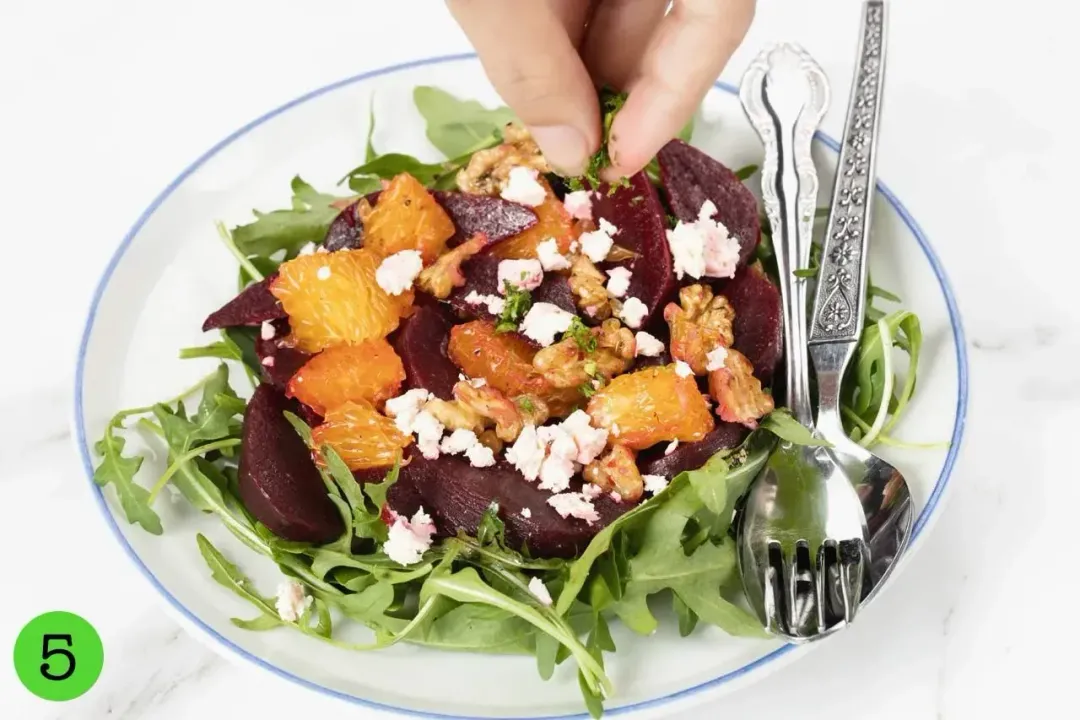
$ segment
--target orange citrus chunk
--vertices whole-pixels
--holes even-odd
[[[411,436],[402,433],[391,419],[377,412],[371,404],[361,401],[345,403],[329,411],[322,424],[312,430],[312,443],[317,450],[327,444],[336,451],[352,471],[392,466],[398,456],[412,441]]]
[[[431,264],[445,250],[447,241],[455,234],[455,227],[449,215],[420,182],[409,173],[401,173],[393,178],[380,195],[374,209],[364,221],[364,245],[383,258],[404,250],[415,250],[420,252],[425,266]]]
[[[544,186],[547,196],[544,202],[533,209],[537,216],[537,223],[517,235],[493,244],[487,252],[493,256],[505,259],[525,259],[537,257],[537,245],[550,238],[555,239],[562,254],[569,252],[570,245],[580,235],[580,231],[560,200],[556,197],[550,186],[542,176],[537,181]]]
[[[299,400],[321,415],[347,402],[362,400],[377,406],[397,394],[406,376],[403,364],[391,345],[384,338],[359,344],[333,347],[323,351],[304,364],[288,382],[287,395]]]

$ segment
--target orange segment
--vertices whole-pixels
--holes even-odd
[[[312,430],[312,441],[316,449],[328,444],[339,454],[352,471],[392,466],[399,453],[412,442],[412,438],[399,430],[393,421],[377,412],[368,402],[348,402],[333,409],[326,415],[324,423]]]
[[[405,250],[416,250],[420,252],[425,265],[429,265],[444,251],[447,241],[455,234],[455,227],[450,217],[420,182],[408,173],[403,173],[394,177],[380,195],[374,209],[364,222],[364,246],[384,257]]]
[[[675,440],[693,442],[701,440],[714,426],[714,420],[693,376],[679,377],[673,365],[651,367],[616,377],[593,396],[586,409],[596,426],[606,428],[613,433],[612,440],[635,450],[642,450],[660,442]],[[619,432],[615,436],[613,429],[617,424]]]
[[[542,242],[550,238],[555,238],[561,253],[566,254],[569,250],[570,244],[581,234],[572,218],[558,199],[545,179],[541,176],[537,179],[545,188],[548,198],[540,205],[533,208],[538,220],[536,224],[517,235],[494,244],[487,252],[493,256],[505,259],[524,259],[537,257],[536,247]]]
[[[379,339],[358,344],[334,347],[323,351],[307,362],[291,379],[286,394],[299,400],[321,415],[349,401],[363,400],[378,406],[387,399],[396,395],[406,376],[402,362],[387,340]]]
[[[271,285],[270,291],[281,303],[288,315],[293,339],[298,347],[305,352],[314,353],[336,345],[355,344],[383,338],[397,328],[401,318],[410,312],[413,299],[412,290],[397,296],[390,296],[379,287],[374,275],[382,258],[366,248],[300,256],[281,265],[278,276]]]

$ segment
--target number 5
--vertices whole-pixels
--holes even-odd
[[[53,649],[49,647],[51,641],[64,641],[70,649],[72,645],[72,635],[46,634],[43,639],[42,659],[47,661],[41,664],[40,671],[42,676],[49,680],[62,681],[70,677],[75,672],[76,661],[74,656],[70,650],[61,648]],[[68,660],[68,668],[61,674],[52,674],[48,659],[55,655],[62,655]]]

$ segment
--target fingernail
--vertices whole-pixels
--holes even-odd
[[[530,131],[548,162],[558,171],[566,175],[578,175],[585,169],[588,153],[588,149],[585,137],[577,128],[567,125],[529,127]]]

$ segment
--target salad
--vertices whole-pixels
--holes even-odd
[[[128,520],[157,535],[164,531],[153,505],[166,488],[219,519],[241,542],[279,566],[284,578],[274,594],[265,594],[201,534],[196,539],[212,578],[252,604],[253,616],[232,622],[254,632],[288,627],[321,641],[365,652],[405,642],[445,649],[534,655],[544,680],[567,659],[576,664],[584,701],[595,717],[613,691],[603,656],[616,650],[608,625],[615,620],[646,636],[658,626],[646,599],[659,594],[673,606],[682,636],[707,623],[737,636],[766,636],[740,596],[732,523],[736,505],[777,441],[818,443],[791,418],[774,392],[783,354],[781,308],[768,226],[746,182],[757,168],[732,169],[687,143],[692,127],[666,145],[644,172],[609,185],[597,176],[609,162],[602,148],[581,178],[555,175],[534,142],[506,108],[489,109],[432,87],[417,87],[413,94],[431,143],[451,159],[435,163],[373,149],[371,117],[365,162],[342,178],[348,194],[326,194],[295,177],[292,207],[256,215],[255,222],[218,232],[239,264],[239,295],[208,315],[202,328],[220,339],[179,353],[181,358],[219,358],[220,366],[195,387],[159,404],[118,412],[97,444],[96,483],[113,488]],[[856,360],[844,386],[844,415],[851,437],[865,446],[901,443],[890,435],[914,392],[921,340],[918,317],[905,310],[884,311],[871,304]],[[169,467],[152,482],[140,474],[143,457],[125,452],[125,435],[139,429],[166,447]],[[341,623],[362,623],[374,633],[364,646],[339,640]],[[605,91],[602,97],[607,129],[623,98]],[[894,370],[896,349],[908,354],[905,373]],[[870,283],[871,299],[900,300]]]

